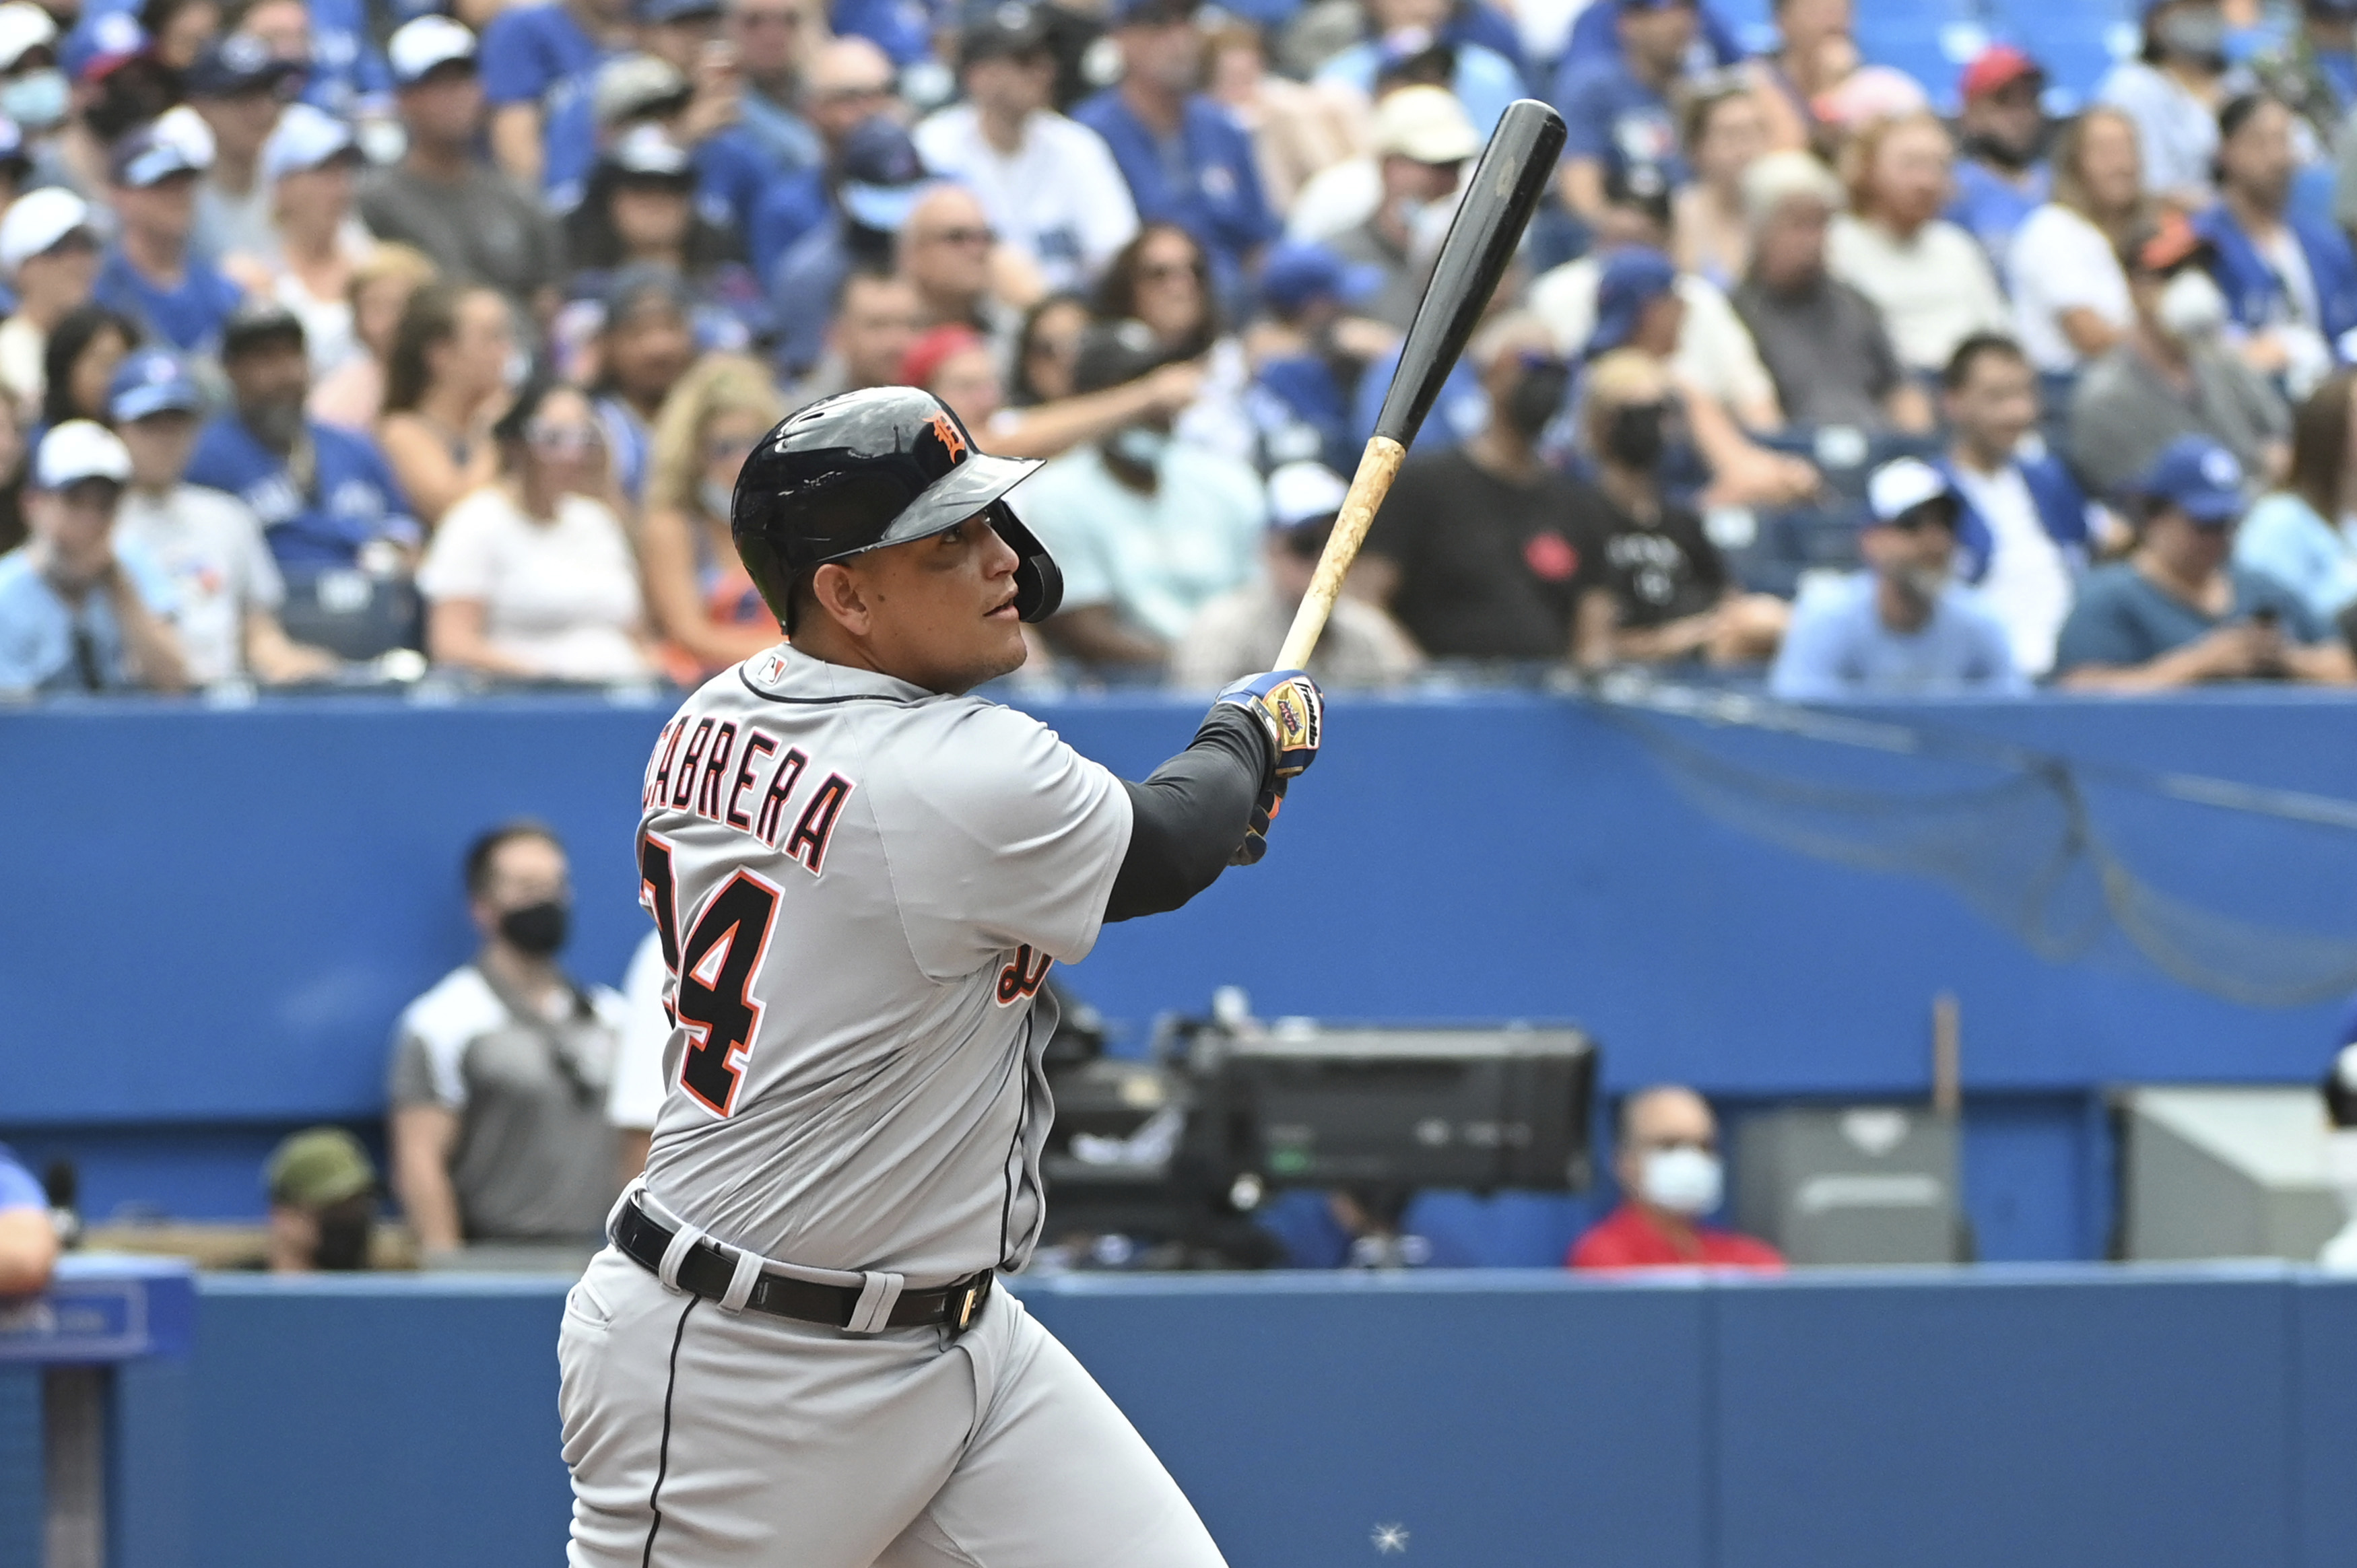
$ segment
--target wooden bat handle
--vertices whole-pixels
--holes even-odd
[[[1320,637],[1342,587],[1344,578],[1356,557],[1377,511],[1399,471],[1407,451],[1401,442],[1378,435],[1367,443],[1329,538],[1324,547],[1314,577],[1298,607],[1275,665],[1279,670],[1304,670]]]

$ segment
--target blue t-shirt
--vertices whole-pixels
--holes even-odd
[[[1437,448],[1468,441],[1486,428],[1490,413],[1488,398],[1478,374],[1469,362],[1461,357],[1451,368],[1415,440],[1431,439]],[[1353,450],[1362,448],[1372,434],[1400,357],[1396,347],[1369,362],[1360,379],[1352,403],[1351,429]]]
[[[2061,630],[2054,666],[2057,674],[2085,665],[2127,668],[2142,665],[2198,639],[2225,624],[2248,620],[2263,610],[2273,613],[2288,639],[2304,644],[2325,637],[2328,626],[2293,590],[2270,577],[2237,565],[2228,568],[2235,596],[2226,616],[2215,618],[2160,589],[2130,563],[2117,563],[2096,569],[2082,580],[2075,605]]]
[[[1187,231],[1208,252],[1219,296],[1231,303],[1241,303],[1243,269],[1248,253],[1276,237],[1280,226],[1265,198],[1250,138],[1230,115],[1210,99],[1199,95],[1187,101],[1179,134],[1166,144],[1137,118],[1115,90],[1108,89],[1078,106],[1072,117],[1103,136],[1130,190],[1141,222],[1169,221]]]
[[[371,32],[362,0],[307,0],[312,69],[302,95],[306,102],[348,120],[364,102],[387,100],[393,90],[390,70]]]
[[[2270,494],[2253,506],[2237,529],[2233,558],[2236,565],[2265,575],[2299,594],[2320,618],[2329,618],[2357,597],[2357,543],[2344,526],[2329,522],[2298,495],[2287,491]]]
[[[1243,399],[1243,407],[1256,432],[1262,466],[1269,469],[1286,462],[1309,458],[1345,473],[1355,464],[1355,449],[1349,440],[1350,398],[1329,360],[1311,352],[1268,359],[1260,364]]]
[[[63,600],[34,564],[24,547],[0,556],[0,692],[49,691],[124,690],[133,684],[126,668],[124,636],[109,593],[92,589],[75,606]],[[168,616],[176,603],[168,575],[145,553],[118,542],[116,559],[151,612]],[[77,640],[88,650],[87,663],[77,656]]]
[[[2025,183],[2018,186],[1978,160],[1962,159],[1953,168],[1954,197],[1944,216],[1972,234],[1992,259],[2002,275],[2014,234],[2031,212],[2050,199],[2051,172],[2044,163],[2033,166]]]
[[[1871,573],[1857,573],[1804,592],[1795,607],[1768,684],[1771,695],[1788,701],[1965,694],[2007,695],[2026,693],[2029,687],[2014,662],[2006,628],[1970,590],[1952,585],[1941,595],[1924,626],[1910,633],[1887,627],[1876,606],[1877,577]]]
[[[864,37],[876,44],[899,68],[932,59],[935,17],[920,0],[834,0],[828,23],[834,34]]]
[[[486,102],[495,109],[520,103],[537,103],[542,113],[545,188],[579,189],[596,159],[595,124],[589,111],[590,88],[606,53],[562,5],[546,3],[501,11],[482,32],[477,55]]]
[[[1664,97],[1636,77],[1617,54],[1595,60],[1567,61],[1557,81],[1555,101],[1568,131],[1564,157],[1598,161],[1609,174],[1651,169],[1663,190],[1676,188],[1690,177],[1681,149],[1676,118]],[[1631,179],[1631,188],[1643,189],[1642,182]]]
[[[217,354],[223,327],[242,299],[242,290],[206,261],[188,256],[179,285],[167,290],[136,269],[119,245],[108,247],[92,291],[92,301],[122,314],[139,325],[145,336],[165,341],[189,354],[208,357]]]
[[[1566,67],[1575,61],[1620,57],[1621,53],[1617,27],[1618,7],[1612,5],[1587,4],[1573,24],[1563,59]],[[1742,60],[1745,53],[1731,26],[1710,6],[1700,7],[1696,35],[1687,65],[1690,73],[1731,66]]]
[[[231,412],[213,419],[200,435],[186,477],[188,482],[226,491],[244,500],[263,523],[274,557],[291,578],[304,578],[323,568],[353,566],[362,545],[379,537],[414,544],[423,535],[388,465],[372,443],[358,434],[316,424],[306,424],[315,456],[315,473],[308,491],[297,485],[285,460],[264,446]]]
[[[0,1211],[37,1208],[46,1210],[49,1207],[45,1191],[41,1185],[6,1145],[0,1144]]]

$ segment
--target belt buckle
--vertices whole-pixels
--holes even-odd
[[[962,1294],[954,1322],[954,1329],[961,1334],[967,1329],[989,1283],[988,1276],[985,1275],[979,1280],[965,1286]]]

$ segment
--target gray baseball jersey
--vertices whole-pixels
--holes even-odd
[[[662,1207],[726,1242],[804,1267],[899,1273],[917,1287],[1026,1260],[1045,1219],[1038,1161],[1051,1112],[1039,1058],[1056,1015],[1040,988],[1051,961],[1076,961],[1091,950],[1132,828],[1129,797],[1115,779],[1028,715],[973,696],[951,696],[780,648],[721,674],[696,692],[662,732],[644,773],[640,891],[664,944],[677,1022],[664,1053],[666,1097],[653,1133],[646,1187]]]

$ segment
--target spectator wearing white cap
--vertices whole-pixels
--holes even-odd
[[[109,390],[109,414],[128,455],[131,476],[117,515],[116,537],[160,568],[171,585],[171,623],[192,685],[212,685],[247,673],[266,683],[325,677],[338,666],[331,653],[290,641],[276,618],[285,589],[255,514],[244,503],[219,490],[185,484],[183,478],[197,441],[204,396],[184,360],[166,349],[137,350],[118,367]]]
[[[0,275],[16,293],[17,307],[0,326],[0,390],[27,411],[39,407],[45,385],[43,362],[49,333],[62,316],[91,300],[99,263],[99,243],[87,203],[63,188],[47,187],[17,198],[0,217]]]
[[[1266,481],[1270,517],[1263,545],[1264,575],[1204,603],[1173,649],[1169,676],[1176,687],[1211,690],[1268,667],[1276,656],[1348,491],[1341,477],[1318,462],[1301,461],[1279,466]],[[1310,663],[1313,675],[1327,688],[1394,686],[1411,677],[1424,661],[1415,645],[1378,605],[1347,595],[1337,602]]]
[[[241,289],[193,247],[196,184],[212,161],[212,136],[203,122],[184,105],[117,140],[109,154],[110,198],[121,228],[93,285],[92,298],[138,325],[145,336],[162,339],[186,351],[209,353],[217,349],[222,328],[243,296]]]
[[[1803,590],[1769,681],[1771,694],[1791,702],[1961,694],[2009,695],[2026,693],[2029,684],[2016,664],[2005,625],[1953,577],[1963,500],[1943,473],[1915,458],[1901,458],[1876,470],[1868,484],[1868,515],[1857,538],[1867,570]]]
[[[352,126],[308,103],[288,105],[260,154],[259,180],[270,196],[272,222],[261,249],[225,257],[222,269],[252,293],[274,298],[301,320],[314,375],[325,375],[354,351],[353,312],[350,295],[353,271],[373,250],[375,242],[355,214],[355,172],[362,158]]]
[[[268,245],[273,220],[271,186],[260,168],[263,151],[284,109],[300,89],[305,70],[301,62],[278,56],[263,39],[241,31],[215,39],[199,58],[185,79],[189,103],[212,133],[213,159],[199,183],[193,243],[201,253],[216,256],[260,251]]]
[[[10,0],[0,7],[0,112],[28,138],[43,138],[65,121],[70,101],[70,87],[57,61],[58,27],[48,13],[28,0]]]
[[[1375,109],[1370,156],[1345,160],[1319,172],[1306,183],[1288,212],[1287,236],[1298,240],[1330,240],[1365,226],[1393,237],[1403,257],[1408,246],[1410,223],[1418,209],[1453,194],[1458,169],[1480,147],[1480,140],[1462,107],[1444,88],[1418,85],[1399,88],[1383,96]]]
[[[118,507],[132,471],[128,452],[112,433],[92,422],[74,420],[51,428],[38,449],[24,502],[30,535],[26,544],[0,558],[0,692],[180,690],[188,682],[177,639],[165,618],[172,604],[168,580],[136,549],[119,549],[113,536]]]
[[[447,17],[427,15],[403,26],[389,41],[388,56],[408,145],[401,164],[374,171],[361,184],[358,209],[366,226],[380,238],[409,243],[433,259],[446,274],[491,285],[545,317],[554,313],[561,257],[554,224],[538,201],[481,161],[476,151],[484,122],[484,98],[472,33]]]

